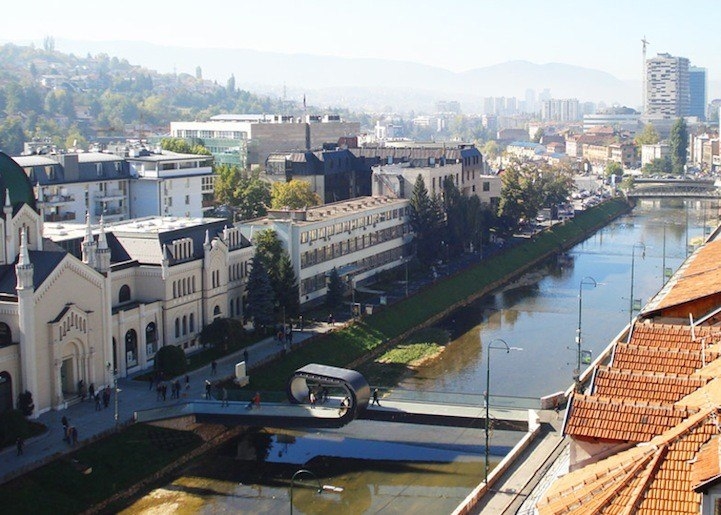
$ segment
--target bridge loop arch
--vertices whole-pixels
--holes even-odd
[[[363,375],[354,370],[318,364],[308,364],[294,372],[287,384],[287,393],[290,403],[301,403],[307,401],[310,391],[308,384],[310,382],[322,387],[324,386],[341,387],[345,389],[350,399],[350,405],[345,417],[354,418],[368,407],[370,400],[371,393],[369,384]]]

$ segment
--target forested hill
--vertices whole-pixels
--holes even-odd
[[[49,139],[59,147],[84,147],[88,142],[100,137],[140,137],[169,131],[169,121],[205,119],[218,113],[279,113],[298,114],[301,107],[292,102],[284,105],[280,99],[259,96],[235,88],[235,79],[231,74],[225,86],[202,79],[202,70],[198,66],[195,76],[187,74],[163,74],[131,64],[125,60],[103,54],[82,57],[56,52],[51,39],[41,49],[9,44],[0,46],[0,150],[16,156],[22,151],[24,140]]]

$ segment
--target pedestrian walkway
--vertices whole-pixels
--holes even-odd
[[[189,399],[200,399],[204,397],[206,380],[215,381],[235,374],[235,365],[242,360],[245,352],[241,350],[217,360],[217,372],[212,376],[210,364],[188,373],[190,388],[186,392],[183,377],[178,378],[181,382],[181,398],[157,401],[155,389],[149,391],[148,382],[124,378],[119,379],[117,397],[111,384],[111,398],[108,406],[96,410],[95,401],[88,400],[73,405],[64,410],[45,412],[35,420],[48,428],[44,434],[24,441],[24,454],[17,456],[14,444],[0,452],[0,484],[76,449],[64,441],[64,429],[61,420],[65,415],[69,425],[77,429],[79,446],[116,429],[115,413],[117,404],[117,424],[123,425],[131,422],[134,411],[182,402]],[[246,348],[248,353],[247,367],[252,378],[252,369],[280,355],[287,349],[271,336]],[[293,333],[294,346],[317,334],[327,332],[334,328],[325,322]],[[343,324],[334,324],[338,329]]]

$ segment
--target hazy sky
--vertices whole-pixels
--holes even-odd
[[[50,35],[57,39],[146,41],[169,46],[241,48],[291,53],[304,53],[356,57],[373,57],[412,61],[458,71],[519,59],[540,63],[561,62],[605,70],[622,79],[640,79],[642,36],[650,42],[649,56],[661,51],[690,58],[694,65],[708,67],[710,79],[719,79],[714,61],[721,55],[720,0],[669,1],[665,0],[555,0],[548,2],[533,0],[357,0],[352,2],[323,0],[189,1],[162,2],[127,0],[118,2],[35,0],[29,4],[14,1],[5,6],[0,41],[37,42]]]

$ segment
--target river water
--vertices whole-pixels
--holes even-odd
[[[705,226],[716,226],[719,208],[703,202],[669,203],[646,201],[558,259],[553,258],[502,291],[467,306],[440,323],[451,331],[453,340],[438,360],[424,367],[400,386],[422,392],[483,393],[486,388],[486,345],[500,338],[520,351],[491,350],[491,405],[496,396],[539,397],[571,386],[577,358],[576,333],[579,316],[579,288],[582,288],[581,322],[584,349],[597,356],[629,321],[633,267],[633,296],[645,304],[663,286],[663,266],[676,270],[685,258],[690,246],[701,242]],[[443,439],[427,431],[405,434],[402,425],[357,426],[357,437],[350,432],[355,421],[342,433],[259,432],[224,446],[188,468],[164,487],[155,489],[131,505],[124,513],[287,513],[291,507],[289,489],[292,473],[301,468],[310,468],[322,483],[343,487],[343,492],[315,493],[313,476],[300,473],[294,489],[292,506],[295,513],[449,513],[482,478],[481,434],[467,430],[443,429]]]

